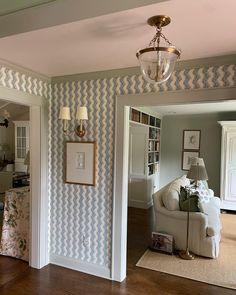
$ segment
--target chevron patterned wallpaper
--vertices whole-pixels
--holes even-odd
[[[171,79],[165,84],[158,86],[149,85],[141,76],[129,76],[94,80],[57,83],[53,85],[52,115],[50,128],[53,134],[51,145],[51,203],[51,253],[93,263],[102,266],[110,267],[111,259],[111,244],[113,169],[113,153],[115,100],[117,95],[189,89],[224,87],[236,86],[236,65],[216,67],[199,68],[174,72]],[[78,140],[78,137],[66,137],[61,133],[62,125],[58,119],[59,109],[61,105],[71,106],[73,111],[72,117],[75,118],[75,112],[77,105],[86,105],[88,109],[89,119],[87,123],[87,133],[84,140],[96,140],[98,145],[97,154],[97,187],[88,187],[81,185],[63,184],[64,162],[64,147],[67,140]],[[90,247],[86,248],[83,244],[84,237],[90,239]],[[75,121],[72,120],[71,128],[73,129]]]
[[[50,220],[50,250],[52,254],[80,260],[109,268],[111,261],[112,199],[113,181],[114,122],[115,106],[115,100],[117,95],[189,89],[214,88],[236,86],[236,65],[229,65],[225,66],[197,68],[174,72],[170,80],[159,86],[150,85],[140,76],[130,76],[84,81],[77,81],[51,84],[4,67],[0,67],[0,86],[3,86],[46,97],[49,99],[49,158]],[[78,140],[77,136],[63,136],[61,123],[58,119],[60,105],[69,105],[75,113],[71,114],[74,119],[77,105],[84,105],[88,106],[89,118],[87,125],[87,133],[84,140],[97,140],[97,184],[94,188],[81,185],[65,184],[63,180],[64,174],[64,147],[67,140]],[[83,243],[85,239],[90,239],[90,245],[86,247]],[[73,130],[75,121],[71,120],[71,127]]]
[[[0,65],[0,86],[11,88],[25,92],[32,94],[41,96],[50,99],[51,95],[51,84],[50,82],[46,82],[37,78],[35,78],[29,75],[18,72],[7,67],[3,66]]]

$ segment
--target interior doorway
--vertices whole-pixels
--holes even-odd
[[[30,245],[29,266],[36,268],[40,268],[48,264],[49,260],[48,255],[48,199],[47,162],[47,129],[47,104],[45,98],[13,89],[11,89],[4,87],[0,87],[0,99],[4,100],[8,103],[18,104],[29,108],[29,117],[31,133],[29,144],[30,148],[30,176],[31,174],[30,183]]]
[[[24,260],[29,262],[29,247],[30,243],[29,236],[29,229],[30,211],[29,213],[30,195],[30,148],[29,144],[30,140],[30,132],[29,107],[0,100],[0,203],[0,254]]]
[[[175,104],[194,103],[232,100],[236,99],[236,92],[234,88],[222,90],[212,89],[193,91],[189,90],[172,92],[165,92],[156,94],[136,95],[126,95],[118,97],[116,109],[117,110],[116,123],[116,146],[119,142],[119,149],[116,147],[115,154],[115,183],[113,209],[113,238],[112,261],[112,277],[114,280],[121,281],[126,277],[126,268],[127,242],[126,238],[127,230],[127,214],[128,200],[127,196],[128,180],[128,153],[129,131],[129,106],[143,106],[166,105]]]

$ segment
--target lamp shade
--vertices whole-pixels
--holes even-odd
[[[70,108],[68,107],[61,107],[60,110],[59,119],[66,120],[71,120],[70,112]]]
[[[208,177],[207,172],[205,166],[202,166],[198,164],[196,165],[191,165],[190,170],[188,172],[187,177],[190,179],[192,179],[196,181],[201,180],[208,180]]]
[[[203,158],[196,157],[192,157],[190,161],[191,165],[195,165],[204,166],[205,168],[205,164]]]
[[[83,106],[82,107],[78,107],[77,109],[76,118],[78,120],[88,120],[88,118],[87,107]]]

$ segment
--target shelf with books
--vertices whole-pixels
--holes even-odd
[[[148,127],[147,154],[148,175],[152,175],[159,172],[159,167],[158,170],[156,166],[159,162],[160,146],[160,137],[161,123],[161,119],[137,109],[133,108],[130,108],[130,120],[135,124],[144,126],[144,125]]]

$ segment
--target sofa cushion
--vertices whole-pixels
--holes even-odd
[[[178,211],[180,210],[179,205],[179,195],[178,191],[169,189],[168,190],[163,196],[162,199],[164,205],[167,210],[174,211]]]
[[[176,179],[169,184],[169,186],[167,186],[165,191],[163,193],[162,197],[162,201],[166,209],[172,211],[178,211],[180,210],[179,205],[179,201],[180,187],[182,186],[186,186],[190,185],[190,181],[185,174],[179,178]]]
[[[199,205],[199,198],[198,194],[191,194],[188,198],[188,193],[186,189],[183,187],[181,187],[180,191],[179,202],[179,206],[181,211],[187,211],[189,210],[191,212],[199,212],[201,211]]]
[[[189,186],[190,184],[190,179],[186,177],[188,176],[186,175],[182,175],[180,178],[183,182],[182,186],[185,187],[185,186]]]
[[[170,183],[170,184],[167,188],[163,194],[162,199],[162,201],[166,209],[172,211],[178,211],[180,210],[179,205],[179,200],[180,186],[183,185],[183,180],[179,179],[177,179]]]
[[[212,197],[208,203],[200,203],[201,211],[207,215],[208,217],[208,227],[211,227],[217,230],[214,231],[220,231],[221,227],[220,212],[220,202],[219,198],[215,197]]]

